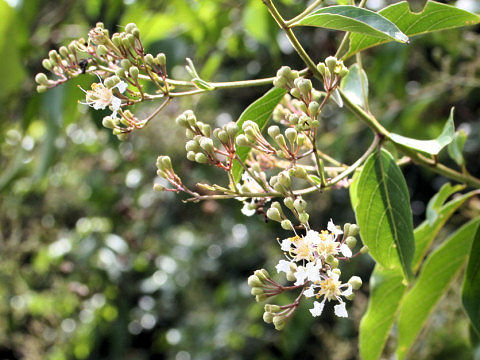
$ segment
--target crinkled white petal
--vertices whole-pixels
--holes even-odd
[[[344,296],[349,296],[353,294],[352,284],[351,286],[351,284],[347,284],[347,289],[342,292],[341,295]]]
[[[309,298],[314,296],[315,294],[314,289],[313,287],[309,287],[308,289],[303,292],[305,293],[303,293],[305,297]]]
[[[102,110],[106,108],[107,104],[105,103],[101,103],[103,102],[95,101],[97,102],[93,102],[93,106],[91,105],[89,106],[91,106],[96,110],[102,109]]]
[[[312,244],[317,245],[321,240],[319,236],[319,233],[313,230],[308,230],[304,239],[308,242]]]
[[[343,302],[342,302],[339,304],[334,306],[334,312],[336,316],[341,317],[348,317],[348,314],[346,308],[346,304]]]
[[[297,271],[294,274],[296,281],[294,284],[295,285],[300,285],[304,284],[307,277],[307,275],[306,271],[304,267],[298,267]]]
[[[290,270],[290,266],[291,262],[284,260],[280,260],[276,267],[275,267],[278,273],[283,272],[288,273]]]
[[[343,244],[340,246],[340,250],[344,256],[348,258],[352,257],[352,252],[350,248],[349,248],[347,244]]]
[[[114,96],[112,96],[111,102],[110,104],[112,108],[114,111],[118,111],[120,109],[121,103],[121,99],[118,98]]]
[[[241,210],[242,214],[246,216],[253,216],[256,212],[256,210],[254,209],[250,209],[249,205],[250,205],[249,203],[245,203]]]
[[[120,93],[124,93],[126,90],[128,86],[128,84],[126,82],[122,81],[121,80],[118,84],[113,87],[113,88],[117,88],[118,89]]]
[[[344,234],[343,233],[343,231],[337,228],[333,222],[331,218],[327,225],[327,230],[336,235]]]
[[[292,242],[288,239],[284,239],[281,243],[281,249],[282,251],[286,251],[287,252],[291,250],[291,248]]]
[[[307,263],[305,269],[308,280],[313,282],[320,281],[321,281],[320,275],[321,263],[319,260],[317,265],[313,262],[311,262]]]
[[[320,316],[323,311],[324,306],[325,302],[325,298],[321,303],[317,301],[314,301],[314,306],[311,310],[310,308],[309,310],[314,317]]]

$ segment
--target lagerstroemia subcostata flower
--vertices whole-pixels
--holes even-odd
[[[113,90],[116,89],[121,93],[124,93],[128,85],[123,81],[117,82],[117,84],[110,88],[106,87],[103,83],[93,83],[91,86],[91,90],[85,91],[87,90],[82,89],[86,94],[86,100],[83,104],[93,107],[95,110],[104,109],[108,106],[112,109],[112,117],[116,117],[116,115],[121,106],[121,99],[113,95]]]

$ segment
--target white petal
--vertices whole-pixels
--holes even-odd
[[[304,239],[308,242],[313,244],[316,245],[320,242],[320,240],[319,233],[315,231],[311,230],[308,230]]]
[[[339,304],[334,306],[334,312],[336,316],[341,317],[348,317],[348,314],[346,308],[346,304],[343,302],[342,302]]]
[[[294,284],[295,285],[301,285],[305,283],[305,279],[307,278],[307,274],[304,267],[299,267],[295,273],[294,274],[294,275],[297,280]]]
[[[318,264],[313,263],[315,262],[308,262],[306,266],[306,274],[308,278],[308,280],[314,282],[319,281],[321,280],[320,276],[321,262]]]
[[[353,294],[352,287],[352,285],[348,284],[347,284],[347,289],[342,292],[341,295],[344,296],[349,296]]]
[[[286,239],[281,242],[281,249],[282,251],[286,251],[287,252],[291,250],[291,246],[292,242],[288,239]]]
[[[288,273],[290,270],[290,262],[285,260],[280,260],[278,264],[276,265],[276,269],[278,273],[283,272]]]
[[[113,110],[119,110],[121,105],[121,99],[118,98],[114,96],[112,96],[111,104],[110,104]]]
[[[352,252],[350,248],[349,248],[347,244],[343,244],[340,246],[340,250],[344,256],[348,258],[352,257]]]
[[[316,301],[314,301],[314,306],[310,311],[312,315],[313,316],[315,317],[320,316],[323,311],[324,306],[325,302],[325,300],[324,299],[321,303]]]
[[[305,293],[303,293],[305,297],[309,298],[314,296],[315,295],[314,290],[314,288],[313,287],[309,287],[308,289],[303,292]]]
[[[128,86],[128,84],[123,81],[120,81],[118,84],[113,87],[113,88],[117,88],[118,89],[120,93],[124,93]]]
[[[331,218],[327,226],[328,231],[329,231],[334,234],[337,235],[343,234],[343,231],[337,228],[333,222]]]

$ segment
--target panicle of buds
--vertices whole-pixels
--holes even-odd
[[[331,56],[327,57],[323,63],[319,63],[317,66],[318,71],[322,74],[324,81],[324,87],[327,92],[330,92],[336,89],[336,87],[340,84],[340,80],[348,74],[348,69],[343,63],[343,61],[337,59],[336,57]]]

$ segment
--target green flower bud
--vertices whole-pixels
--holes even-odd
[[[319,63],[317,66],[317,69],[324,77],[326,72],[326,67],[324,63]]]
[[[59,51],[60,55],[61,55],[66,58],[68,57],[69,52],[67,48],[68,47],[62,46],[59,49]]]
[[[126,133],[121,133],[116,135],[118,140],[120,141],[124,141],[127,140],[128,136],[128,134]]]
[[[273,313],[279,312],[281,309],[281,307],[277,305],[273,304],[266,304],[264,308],[265,310],[265,311]]]
[[[297,88],[293,88],[290,90],[290,94],[294,97],[298,99],[302,98],[301,97],[301,93],[299,89]]]
[[[196,152],[192,151],[188,151],[186,156],[188,160],[193,161],[195,161]]]
[[[154,184],[153,189],[155,190],[153,191],[161,192],[165,190],[165,187],[163,185],[159,184]]]
[[[51,50],[49,53],[49,58],[51,63],[54,64],[58,64],[59,60],[60,60],[59,57],[58,53],[54,50]]]
[[[250,275],[247,281],[249,286],[252,287],[262,287],[263,285],[263,284],[260,280],[256,275]]]
[[[289,176],[288,177],[288,172],[282,171],[278,176],[278,182],[283,186],[287,188],[290,188],[291,186],[291,180]]]
[[[199,152],[200,150],[199,144],[195,141],[194,140],[190,140],[186,143],[185,148],[188,151],[196,152]]]
[[[225,129],[230,137],[234,139],[237,134],[239,129],[237,124],[234,122],[230,122],[225,125]]]
[[[312,89],[312,84],[310,80],[302,78],[298,78],[296,79],[295,80],[295,84],[296,86],[299,90],[302,95],[305,99],[309,98],[310,93]]]
[[[296,130],[292,128],[287,128],[285,132],[285,136],[289,142],[292,146],[295,144],[297,137],[298,134]]]
[[[272,126],[270,126],[267,130],[268,133],[271,138],[276,139],[274,138],[280,134],[280,130],[278,126],[274,125]]]
[[[290,271],[286,274],[286,279],[289,281],[294,282],[292,281],[296,281],[296,276],[295,278],[294,272]]]
[[[267,323],[272,323],[273,321],[273,314],[269,312],[264,312],[263,316],[263,320]]]
[[[116,85],[121,81],[119,77],[115,75],[110,77],[109,77],[104,80],[104,86],[110,89],[114,87]]]
[[[306,224],[308,222],[309,218],[309,214],[305,212],[303,212],[299,214],[299,219],[302,224]]]
[[[152,66],[154,63],[154,59],[152,54],[146,54],[144,58],[145,63],[148,65]]]
[[[337,268],[338,269],[333,269],[332,272],[333,273],[339,276],[341,276],[341,270]]]
[[[360,249],[360,253],[362,254],[365,254],[369,252],[369,247],[365,245]]]
[[[286,66],[282,66],[277,72],[277,77],[283,77],[288,79],[292,77],[292,71],[290,67]]]
[[[335,268],[338,268],[339,262],[337,258],[334,258],[331,262],[327,262],[335,271]]]
[[[137,79],[139,74],[139,69],[137,68],[139,67],[133,66],[129,68],[129,73],[132,78],[136,80]]]
[[[248,140],[248,138],[243,134],[241,134],[237,136],[236,140],[236,144],[239,146],[250,146],[251,144]]]
[[[255,131],[252,127],[247,127],[244,129],[245,135],[249,141],[254,142],[256,141],[256,137],[257,133]]]
[[[98,46],[97,47],[97,55],[101,56],[105,56],[108,52],[108,50],[106,46],[104,45],[100,45]]]
[[[114,34],[111,39],[113,43],[116,47],[118,47],[122,46],[122,39],[118,34]]]
[[[318,116],[319,112],[319,108],[320,106],[318,102],[314,101],[313,101],[309,104],[308,108],[312,118],[316,118]]]
[[[353,236],[357,236],[359,233],[360,228],[359,227],[357,224],[351,224],[351,226],[350,226],[348,235]]]
[[[275,140],[277,144],[281,147],[285,148],[287,147],[285,139],[283,135],[281,134],[279,135],[277,135],[274,140]]]
[[[196,153],[195,157],[195,161],[199,163],[208,163],[208,159],[206,155],[202,153]]]
[[[307,202],[302,198],[300,197],[296,199],[293,204],[296,210],[300,213],[305,211],[307,206]]]
[[[102,124],[105,128],[114,129],[116,126],[116,124],[114,120],[111,116],[107,116],[102,119]]]
[[[288,198],[285,198],[283,202],[284,202],[284,205],[288,208],[293,211],[294,209],[294,200],[290,197],[286,197]]]
[[[353,293],[347,296],[345,296],[346,299],[351,301],[354,300],[355,296],[355,294]]]
[[[308,177],[308,173],[307,172],[303,167],[299,166],[298,165],[295,169],[295,176],[302,179],[306,179]]]
[[[259,269],[254,271],[254,275],[256,276],[263,282],[270,278],[270,275],[266,269]]]
[[[131,34],[133,30],[137,28],[137,25],[134,23],[128,23],[125,27],[125,32],[126,32]]]
[[[346,242],[347,246],[351,249],[354,249],[357,243],[357,239],[355,237],[349,236],[348,236],[346,240]]]
[[[260,302],[264,301],[268,299],[268,295],[262,294],[263,295],[259,295],[255,296],[255,298],[256,302]]]
[[[293,230],[293,226],[290,220],[283,220],[281,223],[281,227],[286,230]]]
[[[37,84],[42,85],[48,85],[48,80],[47,76],[43,73],[39,73],[35,76],[35,80]]]
[[[330,56],[325,59],[325,65],[327,66],[331,73],[334,73],[336,65],[337,65],[337,58],[332,56]]]
[[[287,79],[283,77],[278,77],[274,79],[273,84],[275,87],[280,88],[286,88],[287,84]]]
[[[42,62],[42,66],[47,70],[52,70],[53,66],[51,61],[48,59],[44,59]]]
[[[200,147],[206,152],[213,155],[214,153],[214,146],[213,141],[211,138],[203,137],[200,141]]]
[[[352,276],[349,280],[348,282],[352,287],[355,290],[359,290],[362,285],[362,281],[360,277],[356,276]]]
[[[37,92],[39,93],[43,93],[47,91],[48,89],[48,87],[44,85],[38,85],[36,88]]]
[[[131,60],[126,59],[122,59],[120,63],[121,67],[126,70],[130,68],[132,65],[133,64],[129,61]]]
[[[227,131],[220,129],[215,129],[218,130],[216,136],[219,141],[223,144],[227,144],[228,143],[230,138],[227,132]]]
[[[284,328],[286,321],[284,316],[280,316],[278,315],[273,317],[273,323],[275,327],[276,330],[281,330]]]
[[[185,134],[188,140],[189,139],[193,139],[195,137],[195,133],[190,129],[187,128]]]
[[[160,66],[165,66],[166,64],[166,57],[164,53],[161,53],[157,54],[156,58]]]
[[[267,210],[267,214],[266,214],[268,218],[274,221],[281,222],[282,220],[281,214],[280,213],[277,209],[273,208],[270,208]]]

